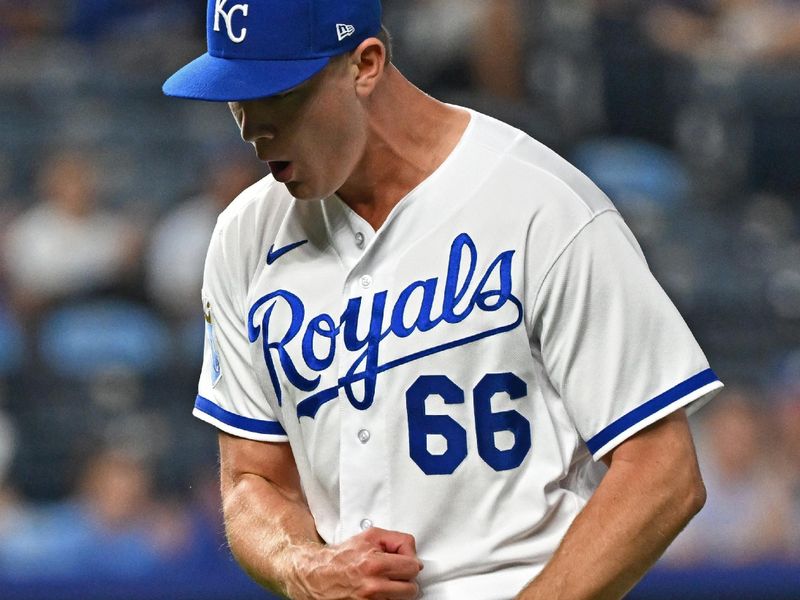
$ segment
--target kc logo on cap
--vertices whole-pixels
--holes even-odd
[[[221,102],[252,100],[276,95],[299,85],[324,69],[333,57],[352,51],[365,40],[380,33],[382,10],[380,0],[207,0],[206,37],[208,51],[183,67],[164,83],[164,93],[171,96]]]
[[[237,43],[243,42],[247,34],[247,27],[242,27],[238,35],[235,35],[233,29],[233,14],[239,11],[243,17],[248,17],[249,4],[236,4],[225,10],[228,0],[216,0],[214,19],[214,32],[220,32],[220,16],[224,20],[228,36],[232,42]]]

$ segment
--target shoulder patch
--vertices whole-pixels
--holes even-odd
[[[211,378],[212,387],[216,387],[222,375],[221,366],[218,350],[215,338],[214,325],[210,302],[207,302],[205,313],[205,334],[208,346],[211,353]]]

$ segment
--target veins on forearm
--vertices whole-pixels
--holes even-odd
[[[292,575],[297,567],[292,556],[305,546],[319,546],[322,542],[317,533],[309,509],[301,498],[294,498],[267,480],[253,475],[240,478],[223,492],[223,507],[226,534],[231,551],[244,570],[261,585],[286,597]]]

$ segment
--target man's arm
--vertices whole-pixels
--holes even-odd
[[[522,591],[517,600],[559,599],[564,600],[606,600],[622,598],[654,563],[705,502],[705,489],[701,479],[692,438],[684,411],[680,409],[617,446],[604,461],[611,467],[592,497],[573,523],[553,557],[542,572]]]
[[[295,600],[317,600],[387,598],[405,600],[417,597],[418,589],[415,579],[421,567],[412,535],[372,528],[339,545],[326,546],[318,535],[313,518],[304,498],[290,445],[251,441],[220,433],[221,487],[226,532],[232,552],[246,572],[261,585]]]

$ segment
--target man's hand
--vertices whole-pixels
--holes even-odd
[[[226,531],[232,552],[251,577],[267,588],[296,600],[413,600],[418,594],[419,588],[415,580],[422,566],[416,555],[415,540],[410,534],[371,528],[338,545],[325,545],[318,532],[305,499],[290,445],[247,440],[220,433],[221,482]]]
[[[294,574],[287,586],[290,597],[295,600],[414,600],[420,591],[415,579],[423,566],[417,557],[414,537],[408,534],[375,528],[371,528],[341,544],[323,547],[310,547],[295,560]]]

